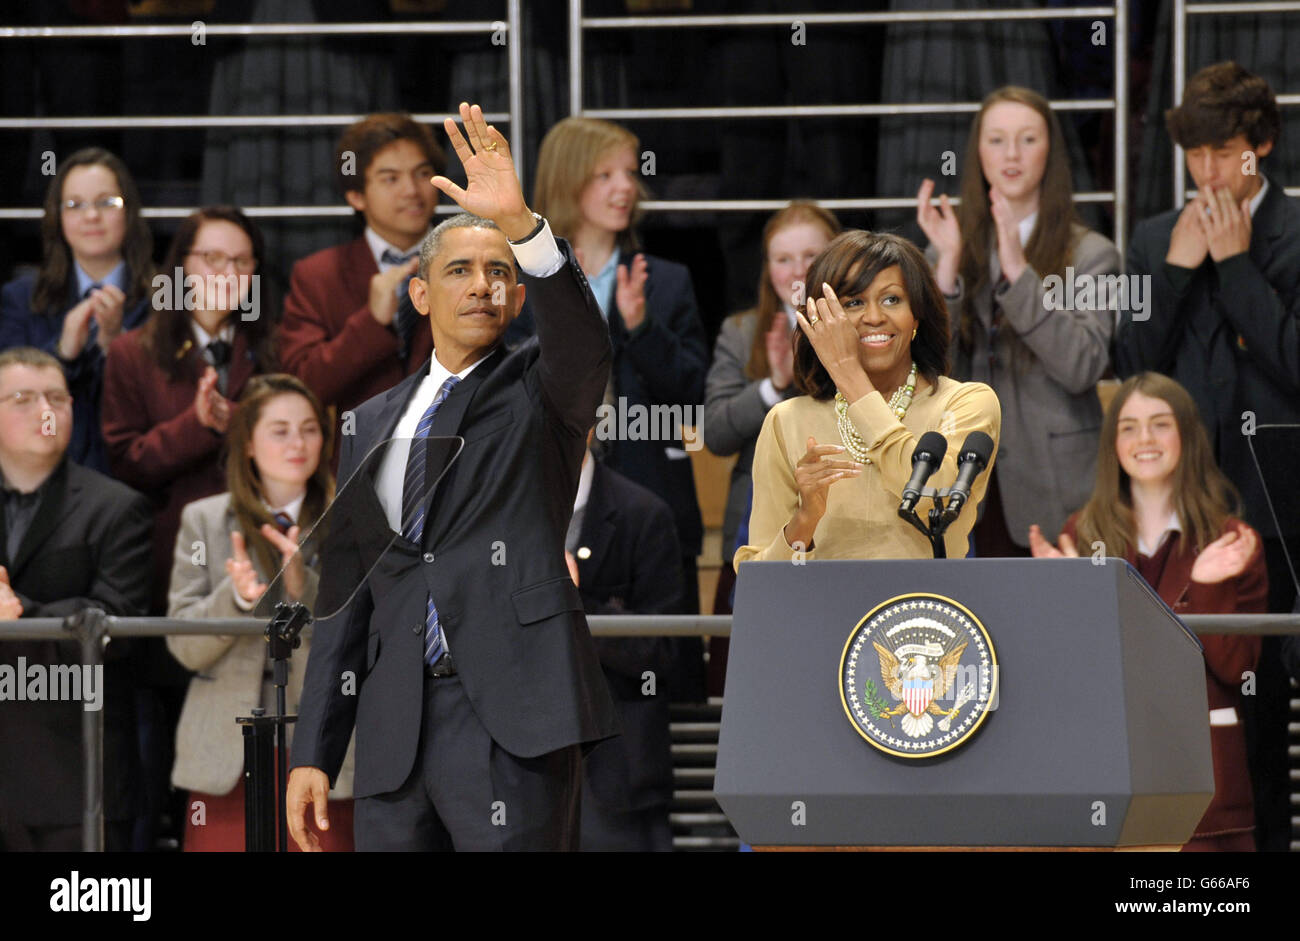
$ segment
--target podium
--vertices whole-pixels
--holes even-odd
[[[1199,642],[1124,560],[1083,558],[839,561],[747,563],[739,567],[714,794],[742,839],[757,847],[874,847],[1176,848],[1190,838],[1214,792],[1203,653]],[[919,719],[906,708],[918,689],[901,687],[949,658],[938,648],[965,644],[964,660],[997,668],[951,685],[946,700],[933,690],[934,707]],[[941,724],[951,710],[954,732],[926,758],[908,754],[922,746],[901,725]],[[958,619],[925,635],[908,634],[914,622],[925,627],[942,608]],[[973,628],[967,637],[958,621],[976,621],[989,640],[987,653]],[[961,704],[958,685],[988,699]],[[909,678],[885,677],[889,664]],[[883,733],[885,751],[870,740]]]

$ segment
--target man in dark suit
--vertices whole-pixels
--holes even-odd
[[[421,328],[404,286],[418,265],[418,249],[437,207],[437,193],[429,178],[445,169],[445,157],[429,129],[403,114],[374,114],[346,129],[338,144],[339,183],[350,206],[366,220],[363,235],[348,243],[327,248],[298,261],[293,268],[280,331],[280,358],[285,368],[311,388],[327,408],[335,407],[342,423],[343,413],[396,384],[428,362],[431,349],[428,331]]]
[[[416,309],[429,319],[435,353],[425,369],[357,408],[355,436],[345,436],[340,477],[346,481],[325,546],[321,592],[346,599],[365,580],[340,610],[317,623],[306,674],[287,796],[290,831],[303,849],[317,849],[318,838],[303,822],[308,805],[314,806],[317,828],[326,829],[326,790],[339,771],[354,724],[356,733],[354,818],[357,849],[574,849],[577,842],[581,747],[617,733],[614,709],[562,551],[585,445],[608,376],[610,353],[606,329],[576,258],[526,206],[504,136],[486,125],[480,108],[460,105],[468,143],[450,119],[445,124],[468,179],[466,190],[439,176],[433,182],[467,211],[439,225],[424,243],[410,295]],[[538,309],[538,338],[508,354],[499,341],[526,294],[515,274],[516,260]],[[460,435],[464,446],[428,498],[424,483],[433,438]],[[365,546],[391,543],[369,576]],[[351,475],[378,444],[379,454],[356,481]]]
[[[1246,521],[1263,535],[1270,582],[1269,612],[1290,611],[1295,591],[1282,548],[1283,539],[1300,533],[1300,519],[1281,519],[1276,526],[1245,440],[1257,425],[1300,423],[1300,206],[1285,194],[1281,181],[1266,179],[1258,163],[1272,151],[1280,126],[1279,109],[1269,85],[1233,62],[1208,65],[1189,80],[1182,104],[1165,115],[1170,135],[1186,152],[1188,169],[1199,191],[1186,206],[1142,222],[1132,236],[1127,273],[1149,278],[1148,309],[1122,311],[1115,343],[1115,369],[1122,378],[1149,369],[1177,379],[1195,398],[1219,465],[1242,494]],[[1259,665],[1257,694],[1246,699],[1246,722],[1254,782],[1260,849],[1286,849],[1290,829],[1286,774],[1286,717],[1288,692],[1276,638],[1265,638]]]
[[[28,346],[0,352],[0,471],[3,475],[0,515],[0,618],[62,617],[93,606],[118,615],[145,615],[150,595],[149,536],[153,513],[147,501],[128,487],[70,461],[66,455],[72,434],[72,408],[62,367],[51,355]],[[84,708],[104,708],[105,847],[110,850],[130,849],[131,818],[137,810],[138,761],[131,686],[123,641],[112,641],[105,650],[105,665],[100,677],[82,675],[79,701],[16,700],[16,689],[6,690],[0,709],[0,850],[80,850],[84,775],[81,748],[81,724]],[[16,674],[18,664],[53,678],[53,667],[80,664],[80,646],[75,640],[0,643],[0,662],[14,671],[16,684],[29,680]]]
[[[667,637],[596,638],[596,648],[619,715],[623,735],[599,744],[586,758],[582,801],[581,848],[585,851],[672,851],[669,811],[673,785],[667,677],[674,651]],[[587,614],[668,614],[676,612],[682,584],[672,510],[660,497],[605,466],[587,451],[566,541],[566,558]]]

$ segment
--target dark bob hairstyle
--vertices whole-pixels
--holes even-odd
[[[947,374],[950,337],[949,315],[943,296],[921,251],[908,240],[898,235],[849,229],[833,239],[813,261],[807,276],[807,297],[815,300],[823,297],[822,284],[828,283],[840,299],[864,293],[881,271],[894,266],[900,269],[911,312],[917,321],[917,333],[911,344],[911,354],[919,372],[931,385],[931,395],[936,391],[938,377]],[[834,382],[800,328],[794,335],[794,380],[799,391],[818,400],[831,399],[837,391]]]

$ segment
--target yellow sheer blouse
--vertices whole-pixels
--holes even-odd
[[[804,559],[839,559],[932,558],[929,540],[896,514],[903,488],[911,474],[911,455],[921,435],[936,430],[948,440],[948,450],[941,466],[926,484],[937,489],[952,485],[956,480],[958,452],[968,433],[979,430],[999,442],[1000,406],[993,389],[982,383],[963,383],[941,376],[937,385],[918,391],[902,421],[896,418],[880,392],[873,392],[850,405],[847,413],[867,447],[870,461],[858,478],[841,478],[829,486],[826,513],[815,529],[812,549],[804,553]],[[786,541],[783,530],[801,503],[793,469],[805,452],[810,434],[818,444],[842,444],[832,399],[824,401],[802,396],[778,403],[767,414],[757,442],[753,464],[753,496],[748,543],[735,551],[735,565],[750,561],[791,560],[796,552]],[[989,479],[988,469],[978,477],[967,505],[944,535],[948,558],[962,558],[968,553],[968,538]],[[916,511],[924,522],[934,501],[923,497]]]

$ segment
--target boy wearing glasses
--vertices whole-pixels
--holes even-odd
[[[72,403],[61,364],[53,356],[28,346],[0,352],[0,621],[32,617],[63,617],[92,606],[127,617],[145,614],[149,597],[151,508],[143,497],[124,485],[69,460],[67,453],[73,430]],[[104,709],[105,849],[129,850],[131,821],[136,811],[138,770],[133,701],[123,640],[111,641],[105,649],[103,671],[89,673],[77,667],[79,684],[66,680],[70,667],[80,664],[79,643],[71,640],[0,643],[0,677],[12,677],[13,683],[0,682],[0,808],[0,851],[80,850],[84,771],[81,748],[81,723],[85,710]]]

